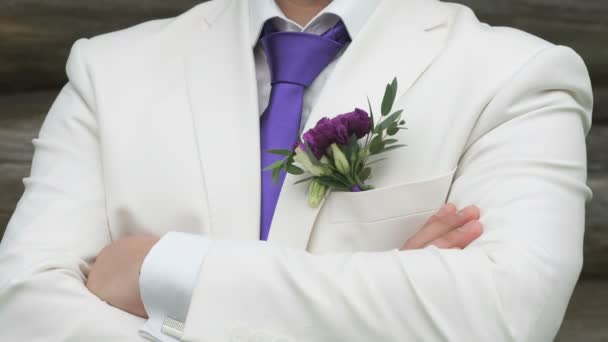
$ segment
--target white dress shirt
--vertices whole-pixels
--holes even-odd
[[[180,338],[188,311],[190,301],[199,271],[212,241],[202,236],[175,232],[169,232],[157,243],[145,259],[141,269],[140,282],[141,296],[149,319],[139,332],[144,337],[153,341],[174,342]],[[250,38],[255,60],[260,116],[268,105],[271,88],[271,76],[262,47],[258,42],[264,23],[272,19],[276,29],[280,31],[295,31],[322,34],[342,19],[351,38],[355,39],[380,0],[368,0],[356,3],[348,0],[334,0],[304,27],[286,17],[274,0],[262,0],[249,3],[256,5],[250,7]],[[311,110],[342,53],[342,51],[320,74],[305,91],[301,124],[301,131],[308,120]]]

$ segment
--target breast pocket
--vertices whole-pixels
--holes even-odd
[[[358,193],[346,192],[334,192],[329,195],[319,216],[309,243],[309,251],[318,253],[326,252],[382,251],[401,247],[404,242],[423,226],[425,222],[445,204],[456,168],[432,178],[385,187]]]

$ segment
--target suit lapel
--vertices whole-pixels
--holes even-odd
[[[238,239],[259,239],[260,181],[259,124],[256,76],[252,49],[248,42],[248,9],[246,1],[233,1],[227,0],[222,2],[223,9],[214,13],[222,12],[214,18],[206,18],[207,25],[197,34],[192,51],[185,57],[185,69],[192,112],[194,130],[197,137],[199,155],[206,191],[209,216],[209,226],[205,230],[214,237]]]
[[[305,126],[304,132],[312,127],[323,117],[332,117],[338,114],[351,111],[356,107],[367,109],[367,96],[371,101],[374,109],[379,108],[386,84],[397,76],[399,83],[398,99],[408,90],[424,72],[443,48],[447,31],[445,24],[448,14],[433,0],[384,0],[378,7],[364,28],[343,54],[325,85],[321,95],[317,101]],[[323,205],[316,209],[310,208],[307,204],[307,184],[293,185],[301,176],[287,175],[282,189],[270,232],[269,240],[287,246],[299,249],[306,249],[316,219]]]

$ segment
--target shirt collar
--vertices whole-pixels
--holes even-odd
[[[274,0],[249,0],[250,16],[250,42],[252,47],[256,45],[264,24],[268,19],[279,18],[293,26],[306,30],[309,26],[314,25],[316,22],[329,16],[333,16],[342,19],[353,41],[363,27],[381,0],[365,0],[361,1],[345,0],[334,0],[316,16],[309,23],[306,27],[302,27],[286,17]]]

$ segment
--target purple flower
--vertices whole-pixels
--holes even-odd
[[[347,127],[348,137],[345,142],[346,145],[353,134],[355,134],[358,140],[370,133],[371,126],[370,125],[370,118],[369,114],[365,111],[357,108],[355,111],[337,116],[332,121],[340,122]]]
[[[309,145],[313,154],[318,160],[323,156],[332,143],[337,143],[343,145],[348,145],[350,138],[353,134],[359,139],[369,134],[371,127],[369,114],[365,111],[357,108],[355,111],[339,115],[331,119],[323,118],[317,123],[315,127],[307,131],[303,136],[304,141]],[[305,149],[304,145],[300,143],[300,148]]]

